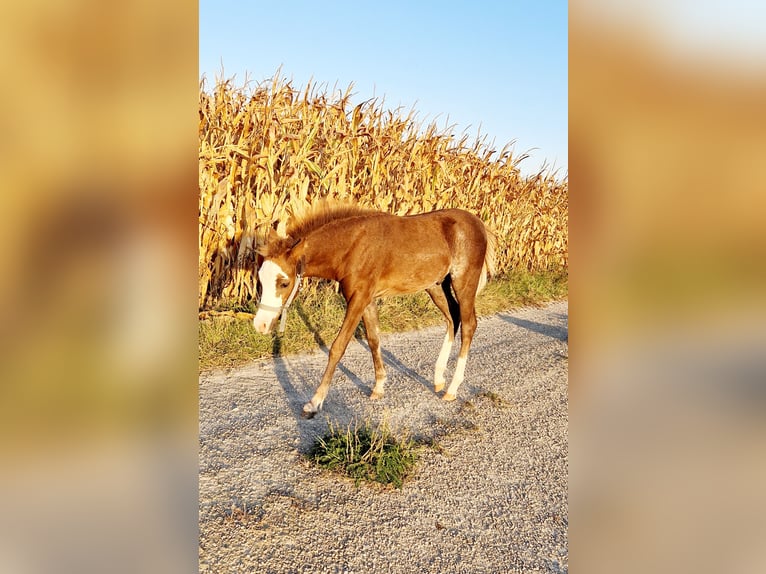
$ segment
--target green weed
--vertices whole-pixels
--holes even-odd
[[[502,397],[496,393],[492,391],[482,391],[476,396],[486,398],[492,402],[494,406],[501,408],[508,406],[508,402]]]
[[[398,438],[394,435],[386,422],[375,426],[368,420],[363,423],[354,422],[343,428],[330,421],[328,433],[323,437],[318,438],[308,456],[310,460],[319,466],[352,478],[358,486],[362,480],[392,485],[396,488],[401,488],[405,479],[411,472],[417,460],[419,446],[409,438]]]

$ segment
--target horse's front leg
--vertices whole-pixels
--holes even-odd
[[[332,344],[329,353],[328,363],[320,384],[310,402],[303,405],[302,418],[312,418],[320,409],[327,395],[335,369],[360,321],[364,311],[372,298],[354,295],[348,301],[346,314],[340,330]]]

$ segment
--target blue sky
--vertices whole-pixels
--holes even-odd
[[[236,76],[235,83],[242,83],[246,73],[256,83],[272,77],[278,69],[300,89],[310,80],[344,89],[353,82],[354,104],[373,97],[385,98],[385,108],[415,108],[421,121],[436,120],[438,127],[456,123],[454,133],[468,132],[472,140],[479,127],[498,150],[513,139],[515,155],[527,153],[531,156],[520,165],[524,173],[535,172],[544,162],[565,174],[568,168],[567,139],[567,2],[559,0],[504,0],[478,2],[398,0],[371,2],[274,0],[263,1],[200,0],[199,67],[211,86],[223,63],[224,77]]]

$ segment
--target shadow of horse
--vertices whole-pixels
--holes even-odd
[[[306,421],[301,418],[301,411],[307,390],[300,389],[295,385],[301,382],[295,380],[296,375],[291,373],[290,365],[281,352],[282,341],[280,335],[274,335],[272,342],[272,362],[276,378],[283,390],[286,403],[295,420],[295,427],[298,434],[298,440],[297,451],[305,455],[310,451],[317,438],[326,432],[327,426],[323,417],[312,421]],[[309,389],[310,385],[306,384],[299,386]]]
[[[272,339],[272,360],[276,377],[285,394],[289,409],[299,424],[297,425],[300,438],[299,450],[304,453],[308,451],[319,433],[323,433],[327,423],[313,424],[301,417],[303,403],[305,399],[304,392],[311,393],[311,386],[314,382],[313,376],[303,377],[292,367],[282,353],[282,338],[275,334]],[[386,367],[420,384],[429,391],[433,393],[433,381],[423,376],[411,367],[404,364],[390,351],[380,348]],[[338,368],[366,398],[370,396],[374,383],[374,372],[370,353],[370,365],[368,382],[346,366],[342,359],[338,364]],[[316,326],[312,322],[299,301],[294,305],[297,314],[311,334],[319,350],[325,355],[329,355],[329,347]],[[357,416],[347,404],[335,402],[331,410],[334,421],[342,425],[346,424]],[[354,335],[355,340],[369,354],[370,348],[361,322]],[[316,420],[323,421],[328,417],[323,417]],[[340,397],[335,401],[343,401]]]
[[[401,374],[421,384],[428,389],[433,391],[433,381],[429,380],[416,371],[402,363],[399,359],[381,345],[381,352],[386,366],[392,368]],[[369,352],[370,352],[369,344],[361,335],[357,334],[356,337],[357,342]]]
[[[296,420],[299,437],[298,451],[305,454],[311,449],[317,437],[323,434],[327,429],[327,417],[320,417],[313,420],[308,420],[302,417],[302,406],[306,399],[306,395],[310,396],[312,387],[316,382],[313,376],[301,376],[295,369],[290,366],[289,362],[282,353],[282,337],[275,333],[272,337],[272,361],[275,375],[284,392],[288,407]],[[299,316],[313,337],[317,346],[322,353],[329,356],[329,348],[316,327],[310,320],[300,304],[296,303],[295,307]],[[332,407],[332,418],[338,423],[343,425],[351,421],[355,416],[350,407],[339,397]],[[337,364],[340,372],[348,378],[360,392],[369,397],[372,390],[372,384],[367,384],[341,361]]]
[[[498,315],[501,320],[539,334],[550,337],[562,342],[568,342],[568,335],[567,316],[562,314],[557,314],[556,318],[562,321],[563,325],[551,325],[527,320],[507,315],[502,314]]]

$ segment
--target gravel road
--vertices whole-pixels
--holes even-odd
[[[200,379],[199,515],[200,519],[200,572],[313,573],[445,573],[568,572],[567,433],[568,305],[565,300],[544,307],[515,310],[480,319],[466,369],[466,378],[454,403],[443,402],[433,391],[431,375],[443,338],[443,327],[383,336],[382,345],[388,376],[385,398],[376,402],[368,399],[374,380],[371,356],[362,342],[352,341],[337,371],[323,409],[312,421],[300,418],[301,406],[313,395],[327,360],[323,352],[260,361],[231,372],[203,374]],[[419,438],[432,440],[437,447],[423,449],[415,473],[400,490],[361,485],[309,465],[303,457],[316,437],[325,433],[329,419],[345,425],[356,417],[382,420]],[[447,375],[449,381],[459,345],[454,346]]]

